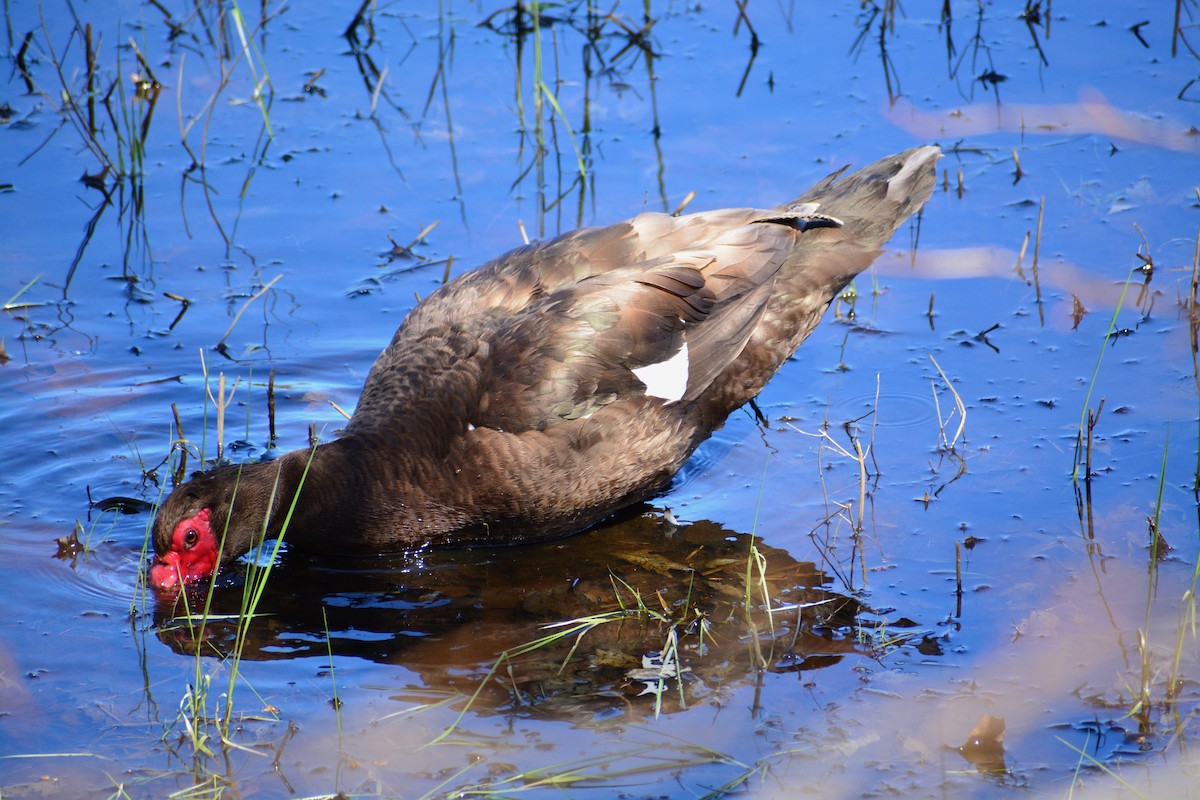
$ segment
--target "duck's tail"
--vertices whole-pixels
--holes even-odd
[[[722,416],[753,398],[817,325],[833,298],[857,275],[873,262],[889,239],[907,218],[919,211],[931,195],[936,180],[935,165],[942,152],[936,146],[923,146],[884,158],[847,175],[844,169],[826,178],[792,202],[778,209],[779,217],[763,219],[767,224],[798,218],[819,220],[819,224],[801,226],[796,245],[776,275],[774,291],[758,325],[742,352],[714,384],[710,411]]]

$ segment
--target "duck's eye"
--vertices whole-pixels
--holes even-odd
[[[194,529],[189,529],[185,532],[184,543],[185,547],[190,548],[194,546],[198,539],[198,532]]]

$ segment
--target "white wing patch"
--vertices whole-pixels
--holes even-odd
[[[688,344],[685,340],[680,349],[667,360],[631,370],[634,374],[645,386],[645,395],[674,402],[682,399],[687,390],[689,371]]]

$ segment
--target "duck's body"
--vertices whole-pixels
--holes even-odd
[[[300,495],[285,536],[294,548],[320,552],[396,552],[431,545],[520,542],[581,530],[617,509],[660,492],[699,444],[735,409],[753,398],[813,329],[835,294],[871,263],[902,221],[920,208],[932,192],[938,149],[926,146],[884,159],[846,177],[830,176],[792,203],[776,209],[728,209],[676,217],[649,213],[605,228],[587,229],[515,250],[437,290],[409,315],[371,369],[355,412],[340,439],[269,462],[216,468],[177,488],[160,508],[153,533],[158,560],[151,582],[163,589],[200,579],[280,530],[297,490]]]

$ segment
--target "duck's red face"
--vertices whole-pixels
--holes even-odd
[[[173,591],[210,577],[219,561],[220,549],[212,529],[210,509],[206,507],[194,515],[181,520],[175,527],[171,535],[169,551],[159,555],[149,574],[150,585],[159,590]]]

